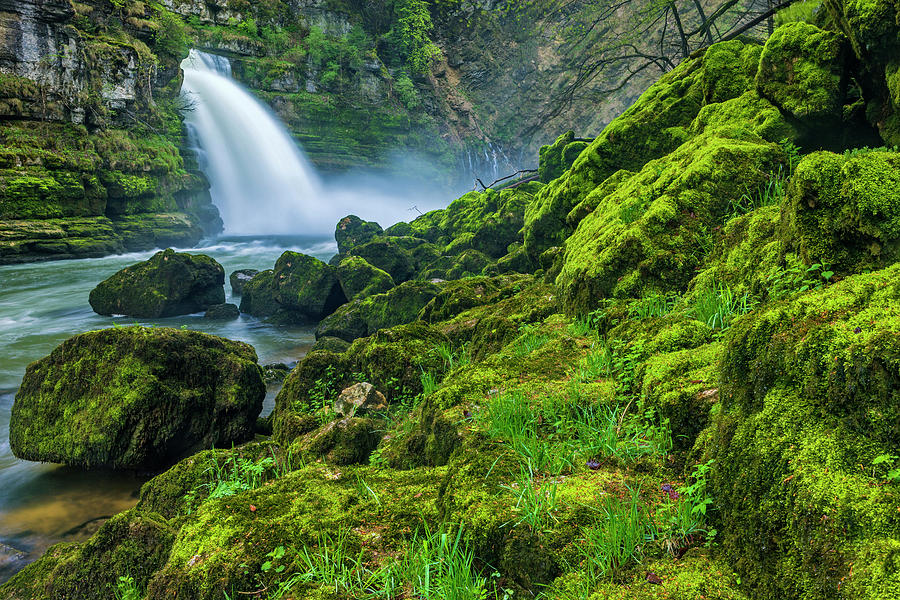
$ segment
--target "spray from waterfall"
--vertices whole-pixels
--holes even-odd
[[[212,199],[221,212],[227,234],[298,234],[328,231],[335,225],[332,212],[318,209],[322,196],[322,185],[302,151],[270,111],[231,78],[231,65],[227,58],[192,50],[182,64],[184,79],[182,90],[187,106],[184,112],[187,130],[201,168],[210,180]]]

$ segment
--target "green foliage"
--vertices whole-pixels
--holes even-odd
[[[412,81],[406,73],[401,73],[394,81],[394,90],[402,103],[409,110],[414,110],[421,104],[415,87]]]
[[[432,21],[427,2],[423,0],[395,0],[393,7],[395,21],[390,32],[385,36],[398,50],[412,72],[417,73],[424,73],[428,71],[432,62],[441,56],[441,50],[429,39],[429,33],[433,27]]]
[[[143,595],[133,577],[129,575],[125,576],[120,576],[117,581],[115,593],[115,600],[141,600]]]
[[[536,475],[530,460],[526,459],[526,463],[520,467],[520,473],[514,483],[502,486],[515,498],[514,511],[518,519],[511,523],[515,526],[525,524],[534,531],[541,531],[548,527],[557,520],[553,513],[558,509],[557,496],[558,483],[550,481],[543,483],[536,480]]]
[[[549,336],[540,332],[534,325],[528,324],[523,324],[519,330],[521,334],[514,348],[514,353],[518,356],[523,356],[531,353],[539,349],[549,340]]]
[[[677,296],[670,294],[650,294],[642,298],[629,304],[628,309],[628,318],[633,319],[641,320],[647,318],[664,316],[673,310],[678,299]]]
[[[779,266],[775,272],[766,279],[770,283],[769,293],[771,298],[776,299],[813,289],[817,289],[830,283],[835,273],[830,269],[828,264],[816,263],[807,267],[801,263],[795,256],[784,266]]]
[[[576,546],[588,574],[588,587],[596,580],[607,577],[614,577],[631,564],[641,562],[645,546],[654,538],[655,528],[646,511],[641,507],[639,490],[630,490],[624,499],[611,496],[605,498],[599,521],[590,527],[583,528],[581,532],[583,538]]]
[[[893,482],[900,481],[900,464],[896,468],[898,458],[900,458],[896,455],[886,453],[876,456],[872,461],[873,467],[884,468],[878,466],[883,465],[889,469],[884,476],[885,480]]]
[[[787,23],[801,21],[810,23],[814,22],[815,17],[822,8],[822,0],[803,0],[795,3],[777,12],[775,16],[775,24],[779,27]]]
[[[164,8],[159,10],[159,14],[157,20],[159,27],[156,33],[156,49],[161,52],[176,57],[181,57],[186,53],[190,43],[185,23],[179,16]]]
[[[689,310],[690,315],[714,329],[727,329],[735,318],[752,311],[758,302],[747,292],[740,294],[735,292],[727,285],[719,285],[714,287],[701,289],[697,293]]]

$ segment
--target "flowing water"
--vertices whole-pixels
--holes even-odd
[[[88,305],[88,293],[99,282],[126,266],[149,257],[151,252],[92,259],[0,266],[0,347],[4,348],[0,365],[0,582],[44,551],[48,545],[57,541],[82,539],[94,531],[102,519],[133,506],[137,491],[144,479],[131,473],[91,472],[18,460],[9,451],[8,426],[13,397],[28,364],[48,354],[56,345],[74,334],[119,324],[140,324],[190,328],[249,343],[255,347],[261,364],[277,362],[291,364],[303,356],[314,341],[313,328],[272,326],[244,314],[237,321],[209,322],[198,314],[145,321],[127,317],[106,317],[95,314]],[[336,250],[333,240],[321,237],[271,237],[259,239],[224,238],[204,247],[187,250],[210,255],[225,267],[226,275],[239,268],[270,269],[279,255],[288,248],[327,260]],[[268,394],[264,411],[271,411],[275,389]],[[226,283],[227,301],[237,303]]]

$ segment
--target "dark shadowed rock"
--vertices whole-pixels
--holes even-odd
[[[259,271],[255,269],[242,269],[232,272],[229,278],[230,284],[232,289],[233,295],[238,296],[242,295],[243,289],[246,283],[248,283],[253,277],[259,273]]]
[[[230,320],[237,319],[240,315],[240,311],[237,305],[226,303],[214,305],[207,309],[204,318],[214,320]]]
[[[158,318],[200,312],[213,305],[224,303],[224,268],[211,258],[200,254],[177,253],[171,248],[156,254],[148,260],[125,268],[99,284],[90,293],[89,302],[94,311],[103,315],[120,314],[144,318]]]
[[[29,460],[52,462],[87,468],[154,470],[171,465],[183,456],[198,449],[241,442],[251,435],[266,391],[254,349],[249,345],[193,331],[168,328],[134,327],[103,329],[75,336],[62,343],[50,355],[29,365],[15,400],[10,421],[10,446],[17,457]]]

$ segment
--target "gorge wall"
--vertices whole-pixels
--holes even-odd
[[[425,69],[411,68],[402,39],[393,39],[392,7],[375,1],[297,0],[164,0],[158,3],[129,0],[0,0],[0,263],[100,255],[170,245],[191,245],[222,228],[205,179],[186,145],[179,111],[186,109],[179,97],[181,61],[192,46],[230,57],[235,77],[271,107],[324,173],[373,172],[431,182],[456,191],[471,186],[476,176],[487,182],[518,169],[536,167],[538,147],[579,122],[578,136],[592,136],[631,99],[627,91],[598,108],[594,102],[577,101],[551,118],[546,115],[554,91],[572,74],[559,52],[556,29],[539,18],[514,17],[493,0],[438,3],[428,7],[435,27],[427,32],[439,48]]]

